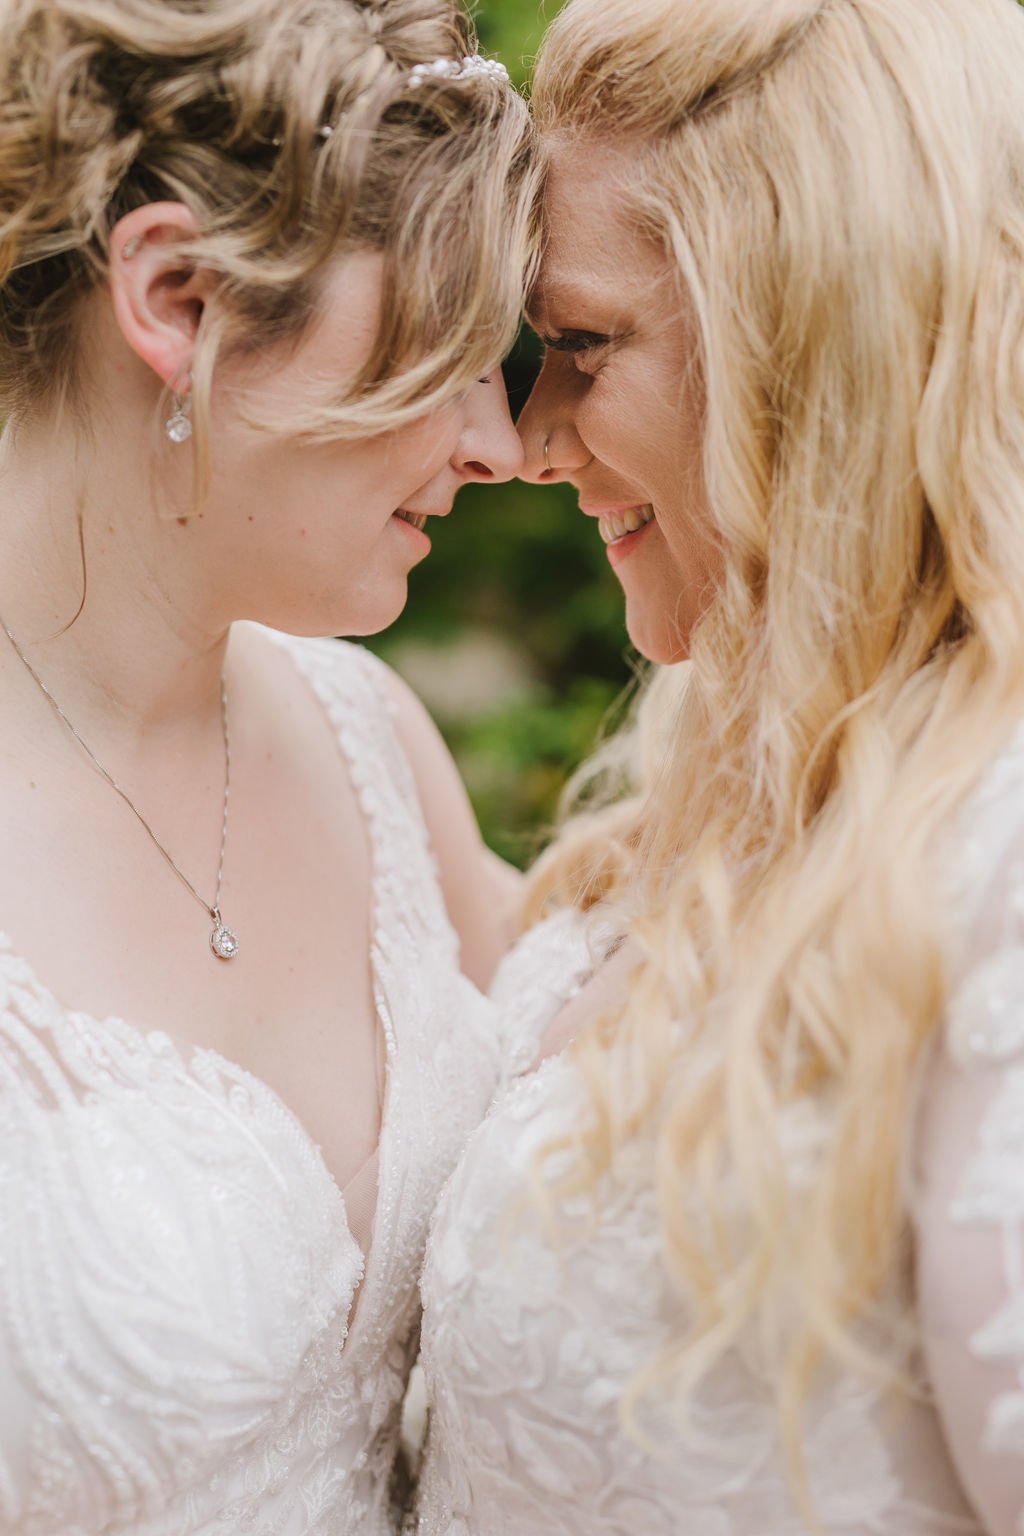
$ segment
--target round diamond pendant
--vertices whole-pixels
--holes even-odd
[[[184,444],[192,435],[192,425],[188,417],[179,408],[166,422],[165,429],[167,437],[175,444]]]
[[[214,928],[210,937],[211,949],[216,957],[223,960],[230,960],[236,957],[240,948],[238,939],[234,932],[219,922]]]

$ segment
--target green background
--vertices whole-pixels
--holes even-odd
[[[579,514],[572,486],[535,487],[515,482],[493,487],[470,486],[460,492],[452,517],[432,525],[433,552],[411,575],[409,604],[401,619],[372,645],[410,681],[437,720],[461,768],[488,843],[508,859],[525,864],[551,823],[566,776],[592,746],[603,718],[632,675],[621,591],[610,570],[594,521]],[[518,84],[525,84],[542,32],[558,4],[541,7],[533,0],[486,0],[475,13],[482,49],[503,59]],[[525,400],[539,361],[537,344],[525,332],[505,368],[514,415]]]

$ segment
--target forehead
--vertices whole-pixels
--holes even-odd
[[[636,156],[626,148],[604,143],[569,141],[548,146],[548,176],[544,201],[545,248],[530,308],[537,309],[570,307],[581,299],[612,304],[627,296],[627,290],[652,284],[667,269],[664,253],[651,237],[639,229],[629,194],[636,174]]]

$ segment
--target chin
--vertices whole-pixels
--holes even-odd
[[[402,613],[406,605],[408,593],[407,583],[404,579],[386,591],[358,592],[341,598],[336,594],[321,594],[321,602],[288,608],[287,612],[276,606],[274,611],[259,614],[258,621],[278,630],[298,636],[359,638],[374,635],[388,628]]]
[[[407,583],[403,580],[400,593],[375,594],[372,600],[349,605],[345,611],[339,609],[330,633],[344,637],[365,637],[375,635],[390,627],[401,615],[405,608],[408,597]]]
[[[690,654],[689,631],[684,634],[673,626],[665,624],[654,625],[633,620],[627,612],[627,630],[631,642],[638,652],[649,662],[660,665],[670,665],[687,660]]]

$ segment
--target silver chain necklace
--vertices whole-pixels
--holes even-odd
[[[221,840],[214,901],[211,905],[205,901],[157,837],[151,826],[127,794],[98,759],[72,723],[24,653],[5,621],[0,615],[0,625],[16,654],[58,717],[108,784],[127,805],[173,872],[193,897],[207,913],[213,925],[209,940],[212,953],[220,960],[228,961],[236,957],[240,946],[236,934],[223,923],[220,910],[220,899],[228,826],[231,762],[226,683],[222,673],[220,680],[222,726],[225,754],[225,778]]]

